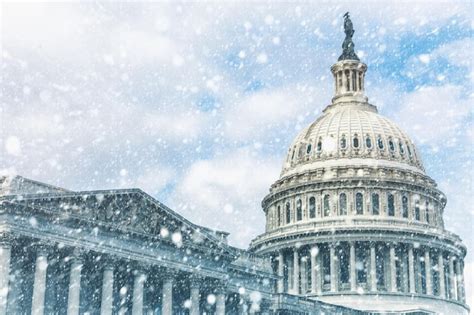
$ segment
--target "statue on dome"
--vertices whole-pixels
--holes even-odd
[[[344,17],[344,31],[346,35],[345,39],[342,45],[343,51],[342,55],[338,58],[339,61],[344,60],[360,60],[354,51],[354,44],[352,40],[352,37],[354,33],[353,25],[351,20],[350,19],[349,12],[346,12],[343,17]]]

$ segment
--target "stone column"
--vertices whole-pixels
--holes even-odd
[[[353,292],[357,291],[356,272],[356,259],[355,244],[354,242],[350,242],[350,288]]]
[[[32,306],[31,315],[43,315],[44,311],[44,307],[46,287],[46,281],[48,262],[46,249],[40,246],[37,250],[34,279],[32,301]]]
[[[318,263],[319,259],[318,258],[319,254],[318,253],[318,247],[316,246],[315,245],[311,251],[311,256],[310,254],[311,260],[311,293],[316,294],[320,294],[321,292],[321,284],[320,277],[317,276],[320,274],[320,267]]]
[[[449,260],[449,276],[450,290],[449,295],[451,299],[457,299],[456,276],[454,270],[454,263],[455,257],[452,255],[450,255]]]
[[[226,300],[226,296],[224,290],[221,290],[221,291],[217,293],[216,302],[216,315],[225,315],[226,310],[226,306],[225,304]]]
[[[425,271],[426,287],[426,291],[427,295],[431,295],[433,294],[432,285],[432,273],[431,266],[430,253],[429,249],[426,249],[425,252],[424,256],[425,266]]]
[[[331,292],[337,292],[338,290],[338,285],[336,269],[336,260],[335,249],[335,245],[331,244],[330,245],[330,284]]]
[[[144,284],[146,280],[146,276],[145,275],[141,270],[137,270],[134,276],[133,294],[132,303],[132,315],[142,315],[143,313],[143,304],[144,288]]]
[[[249,308],[246,300],[242,297],[241,298],[239,302],[238,309],[238,314],[243,315],[248,315],[248,308]]]
[[[416,292],[415,279],[414,257],[413,249],[412,245],[409,245],[408,250],[408,263],[409,283],[409,291],[411,294],[415,294]]]
[[[370,291],[374,292],[377,291],[377,282],[376,263],[376,257],[375,244],[370,243]]]
[[[293,270],[294,274],[293,279],[293,293],[295,294],[299,294],[299,254],[297,249],[295,248],[293,252]]]
[[[106,261],[104,266],[103,273],[102,287],[101,308],[101,315],[112,315],[113,305],[113,291],[114,273],[114,269],[111,261]]]
[[[307,258],[306,256],[301,259],[300,271],[301,277],[301,294],[303,294],[303,295],[307,293],[308,285],[308,280],[307,282],[308,277],[307,272],[308,263]]]
[[[390,253],[390,291],[393,292],[397,292],[397,287],[396,260],[396,255],[395,248],[394,244],[390,244],[389,255]]]
[[[165,315],[172,315],[173,305],[173,285],[174,279],[172,275],[170,274],[166,274],[163,280],[162,289],[162,314]]]
[[[81,276],[81,272],[83,264],[82,260],[79,253],[75,252],[71,257],[70,274],[69,289],[68,296],[68,300],[67,315],[78,315],[80,307],[80,296]]]
[[[284,251],[280,250],[278,256],[278,273],[277,288],[277,292],[279,293],[283,293],[284,291],[284,259],[283,252]]]
[[[0,239],[0,315],[5,315],[7,310],[7,303],[9,284],[10,265],[11,255],[11,242],[9,238],[3,234]]]
[[[200,315],[200,288],[199,279],[192,277],[190,283],[190,298],[191,302],[190,315]]]
[[[439,288],[439,293],[440,297],[445,298],[446,298],[445,276],[444,269],[444,263],[443,252],[441,251],[439,251],[438,256],[438,268]]]
[[[457,300],[461,302],[464,302],[464,288],[462,266],[462,259],[458,257],[457,261],[456,262],[456,270],[457,296]]]

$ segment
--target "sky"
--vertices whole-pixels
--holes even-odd
[[[376,1],[299,3],[241,2],[174,3],[154,2],[38,2],[22,3],[9,1],[0,3],[1,15],[0,174],[15,174],[74,190],[139,187],[197,224],[231,232],[230,244],[245,248],[253,238],[264,231],[264,216],[260,203],[274,181],[278,179],[288,147],[299,131],[316,119],[334,94],[330,68],[340,54],[343,35],[342,15],[350,10],[355,31],[354,38],[356,54],[367,64],[366,94],[381,114],[396,122],[410,135],[421,152],[427,173],[435,180],[448,199],[444,217],[447,228],[459,234],[468,248],[466,280],[471,289],[474,270],[473,199],[473,146],[472,107],[474,75],[473,66],[473,4],[469,1]]]

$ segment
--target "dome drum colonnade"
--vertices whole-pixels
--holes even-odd
[[[317,298],[323,301],[351,307],[358,304],[362,310],[388,311],[423,309],[447,312],[466,313],[463,272],[466,250],[458,236],[444,229],[443,216],[446,198],[436,185],[435,181],[426,175],[421,159],[413,142],[396,124],[378,114],[377,108],[369,103],[364,93],[364,82],[367,66],[359,61],[355,53],[345,50],[337,63],[331,67],[334,79],[335,95],[320,117],[297,136],[288,150],[280,178],[273,185],[262,203],[266,218],[266,232],[252,241],[251,247],[255,252],[268,256],[279,279],[276,286],[276,291]],[[371,296],[382,300],[386,297],[385,303],[374,304]]]

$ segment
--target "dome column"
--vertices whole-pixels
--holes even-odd
[[[284,291],[284,257],[283,252],[281,249],[278,254],[278,274],[277,287],[278,293],[283,293]]]
[[[440,250],[438,254],[438,271],[439,285],[440,291],[439,293],[441,298],[446,298],[445,276],[444,269],[444,261],[443,252]]]
[[[351,291],[355,292],[357,290],[356,275],[356,261],[355,244],[354,242],[350,242],[350,287]]]
[[[408,250],[408,264],[409,284],[409,292],[412,294],[416,294],[415,277],[414,259],[413,246],[411,245],[409,245]]]
[[[317,257],[320,257],[319,254],[318,246],[316,245],[312,248],[311,253],[311,293],[316,294],[321,294],[321,284],[320,271],[320,267],[319,263],[320,259]]]
[[[426,288],[426,292],[428,295],[432,295],[433,294],[432,285],[432,275],[431,266],[430,251],[428,247],[425,251],[424,255],[425,269]]]
[[[457,298],[456,278],[456,276],[454,270],[454,261],[455,257],[451,255],[449,258],[449,274],[450,292],[449,297],[452,299],[456,300]]]
[[[295,248],[293,251],[293,293],[295,294],[299,294],[299,254],[297,249]]]
[[[330,252],[330,286],[331,292],[336,292],[338,291],[338,287],[336,269],[336,259],[335,248],[335,244],[330,244],[329,248]]]
[[[461,258],[457,258],[455,266],[456,266],[456,276],[457,282],[456,280],[457,286],[457,300],[464,303],[464,284],[462,263],[462,259]]]
[[[390,244],[389,250],[390,268],[390,291],[393,292],[397,292],[397,287],[396,268],[396,257],[395,246],[394,244]]]
[[[376,292],[377,290],[377,281],[376,262],[376,257],[375,244],[371,242],[370,247],[370,291],[372,292]]]

